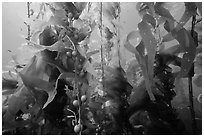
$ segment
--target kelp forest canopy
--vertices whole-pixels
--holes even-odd
[[[17,55],[12,56],[13,61],[12,70],[7,71],[2,73],[2,134],[61,135],[70,135],[75,134],[84,135],[171,135],[202,134],[202,95],[201,93],[202,83],[202,2],[135,2],[131,3],[119,2],[46,2],[38,3],[38,8],[34,10],[33,6],[37,3],[30,2],[24,3],[27,7],[27,17],[24,22],[27,29],[27,36],[25,36],[25,42],[22,46],[32,51],[33,56],[23,62],[18,60]],[[126,18],[130,24],[134,17],[138,21],[131,28],[124,24]],[[135,7],[130,12],[136,13],[129,17],[127,10],[129,4]]]

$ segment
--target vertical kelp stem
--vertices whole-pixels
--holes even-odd
[[[120,59],[121,61],[120,52],[120,27],[118,27],[117,31],[117,35],[118,41],[117,39],[118,45],[118,64],[120,68],[121,66]],[[119,1],[118,14],[118,23],[120,23],[120,15],[121,9],[121,5],[119,4],[121,4]]]
[[[77,90],[76,88],[77,92],[78,96],[77,94],[77,100],[80,102],[78,110],[79,117],[78,124],[80,124],[81,127],[81,106],[80,95],[81,97],[79,89],[79,84],[77,82]],[[79,136],[80,134],[81,136],[82,129],[80,128]]]
[[[196,125],[195,114],[193,102],[193,91],[192,82],[192,78],[190,75],[188,79],[189,87],[189,96],[190,108],[191,114],[192,126],[193,134],[196,134]]]
[[[102,18],[103,14],[103,4],[101,1],[100,6],[100,25],[99,26],[100,32],[101,38],[100,36],[101,40],[101,44],[100,48],[101,52],[100,50],[101,54],[101,66],[102,76],[101,74],[102,82],[102,89],[103,93],[105,89],[104,80],[104,60],[103,53],[104,55],[103,46],[103,37],[102,33],[103,25],[103,16]],[[106,120],[102,121],[105,122],[103,124],[106,125]],[[105,109],[103,109],[104,114],[105,113]],[[100,125],[102,126],[104,125]]]
[[[74,87],[75,92],[76,90],[77,96],[77,100],[79,101],[78,112],[78,116],[79,114],[78,119],[78,125],[79,123],[81,127],[81,103],[80,98],[81,94],[80,96],[79,86],[79,82],[77,80],[78,75],[77,77],[77,71],[78,57],[76,57],[75,64],[75,80],[74,84],[75,82]],[[80,127],[79,135],[81,135],[81,129]]]
[[[194,108],[193,97],[193,91],[192,82],[192,78],[194,75],[194,64],[192,64],[191,68],[188,75],[189,92],[189,97],[190,109],[191,113],[192,127],[193,134],[196,134],[196,129],[197,129],[196,125],[195,114]],[[192,18],[192,24],[191,35],[193,38],[195,43],[196,42],[197,42],[196,37],[194,31],[196,19],[196,15],[195,14]],[[199,43],[196,43],[196,44],[197,45]]]
[[[103,40],[102,31],[102,27],[103,21],[102,23],[102,18],[103,12],[102,14],[103,10],[102,12],[103,4],[101,1],[100,6],[100,26],[99,24],[100,28],[99,27],[100,31],[101,39],[101,44],[100,48],[101,52],[101,63],[102,77],[102,83],[104,82],[104,67],[103,64],[104,66],[103,52]],[[102,85],[103,89],[101,90],[104,90],[104,84],[102,84]]]
[[[27,17],[30,18],[30,4],[32,3],[28,2],[27,3]],[[31,34],[30,33],[30,25],[27,25],[28,36],[27,39],[28,40],[30,41]]]

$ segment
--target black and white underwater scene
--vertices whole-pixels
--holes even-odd
[[[8,135],[202,135],[202,2],[99,2],[2,2],[2,135]]]

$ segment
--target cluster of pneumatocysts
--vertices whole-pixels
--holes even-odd
[[[79,107],[80,106],[80,102],[82,103],[84,103],[87,99],[86,95],[82,95],[79,102],[79,100],[75,100],[74,99],[73,104],[75,107]],[[82,132],[83,126],[81,123],[82,122],[80,122],[74,126],[74,131],[75,133],[79,133],[81,130]],[[80,120],[79,119],[79,121],[80,121]]]

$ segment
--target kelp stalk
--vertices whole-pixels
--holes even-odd
[[[191,113],[192,127],[193,134],[196,134],[196,129],[197,129],[196,125],[195,114],[194,108],[193,97],[193,89],[192,82],[192,78],[194,75],[194,64],[192,64],[192,66],[189,72],[188,76],[189,92],[189,97],[190,109]],[[192,24],[191,35],[196,43],[196,45],[198,45],[194,31],[196,20],[196,16],[195,14],[192,18]]]
[[[30,17],[30,6],[31,2],[27,2],[27,15],[29,19]],[[30,41],[31,34],[30,33],[30,25],[27,25],[27,27],[28,35],[27,40]]]

